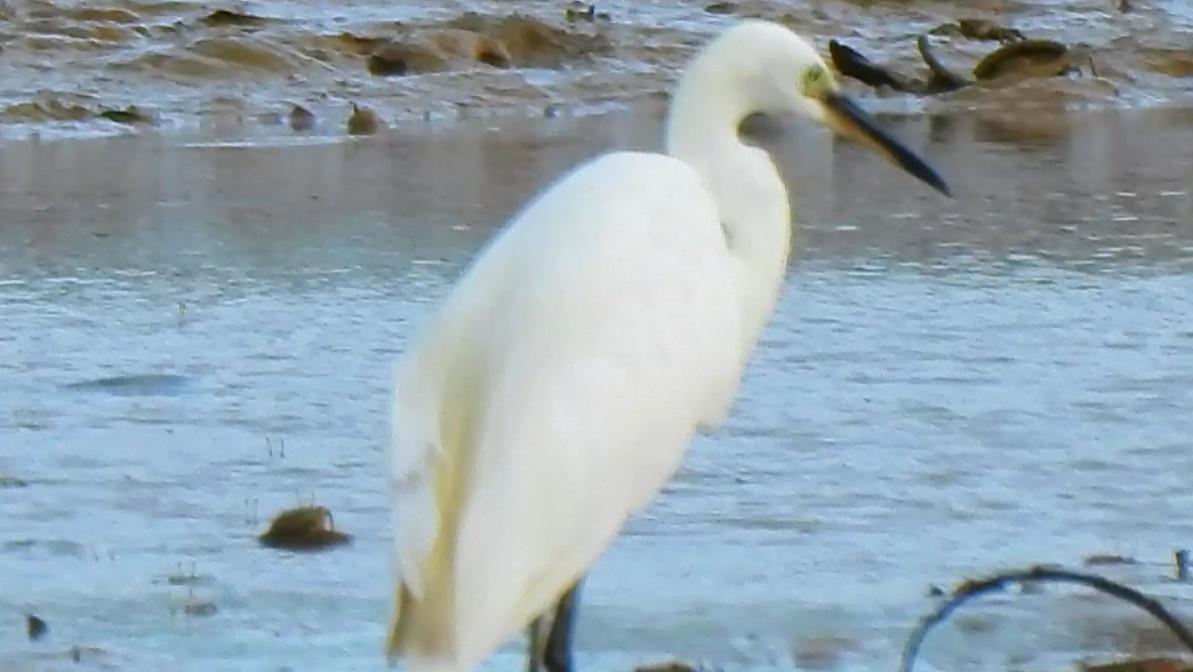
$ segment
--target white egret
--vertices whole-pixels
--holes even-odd
[[[929,166],[885,133],[842,94],[820,55],[803,39],[777,24],[751,20],[731,27],[705,47],[686,68],[673,97],[666,129],[666,154],[623,152],[606,154],[578,167],[541,193],[481,253],[405,356],[397,374],[392,443],[392,501],[395,510],[397,583],[386,651],[417,670],[466,671],[523,628],[531,623],[531,669],[568,672],[576,585],[633,513],[645,507],[674,473],[697,429],[716,427],[727,415],[748,356],[774,307],[788,260],[791,222],[787,192],[767,152],[740,142],[738,124],[753,113],[796,113],[862,140],[943,193],[946,185]]]

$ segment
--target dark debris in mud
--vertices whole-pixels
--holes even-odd
[[[1077,71],[1075,56],[1082,51],[1058,41],[1028,38],[1018,30],[1005,27],[985,19],[963,19],[955,23],[944,24],[918,37],[915,45],[928,70],[928,78],[920,79],[899,73],[888,67],[875,63],[855,48],[835,39],[830,42],[830,59],[839,73],[873,87],[926,96],[955,91],[980,83],[986,87],[1006,86],[1023,80],[1061,76]],[[957,35],[974,40],[1002,42],[1001,46],[986,54],[974,65],[970,74],[959,73],[948,66],[935,53],[930,35]]]
[[[956,587],[946,599],[920,621],[906,640],[898,672],[912,672],[922,646],[930,631],[953,615],[966,603],[985,594],[1004,591],[1013,587],[1039,586],[1044,583],[1063,583],[1080,585],[1129,603],[1155,619],[1170,637],[1174,637],[1187,652],[1193,653],[1193,634],[1185,624],[1168,610],[1160,601],[1126,585],[1097,574],[1067,570],[1062,567],[1041,565],[1026,569],[1009,571],[965,581]],[[1176,672],[1190,669],[1190,663],[1169,659],[1175,667],[1155,666],[1154,659],[1136,659],[1114,664],[1100,672]],[[1125,668],[1113,667],[1126,664]]]
[[[900,75],[876,64],[860,52],[836,39],[829,41],[829,52],[833,64],[842,75],[852,78],[872,87],[889,87],[898,91],[908,91],[912,89],[912,85]]]

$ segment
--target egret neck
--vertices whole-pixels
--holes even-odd
[[[792,236],[791,214],[786,188],[766,151],[746,144],[739,137],[739,126],[746,117],[761,110],[749,99],[747,82],[736,80],[729,69],[706,54],[694,62],[680,82],[672,100],[666,132],[667,153],[692,167],[704,180],[717,205],[731,263],[737,266],[743,323],[744,352],[748,353],[765,325],[776,302],[785,272]]]

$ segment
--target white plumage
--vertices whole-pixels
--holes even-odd
[[[667,140],[669,155],[632,152],[609,153],[577,168],[543,192],[483,251],[407,353],[397,375],[391,458],[398,581],[388,650],[418,669],[468,670],[553,604],[609,546],[631,514],[645,506],[673,474],[698,427],[715,427],[727,414],[747,358],[773,307],[787,261],[790,221],[786,191],[766,153],[738,141],[737,124],[751,112],[784,110],[822,116],[815,97],[836,89],[816,52],[789,31],[769,23],[747,22],[729,30],[705,49],[688,68],[673,101]]]

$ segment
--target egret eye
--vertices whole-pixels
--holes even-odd
[[[805,96],[812,97],[819,97],[825,93],[827,83],[827,74],[822,66],[818,65],[812,65],[805,69],[803,74],[802,89]]]

